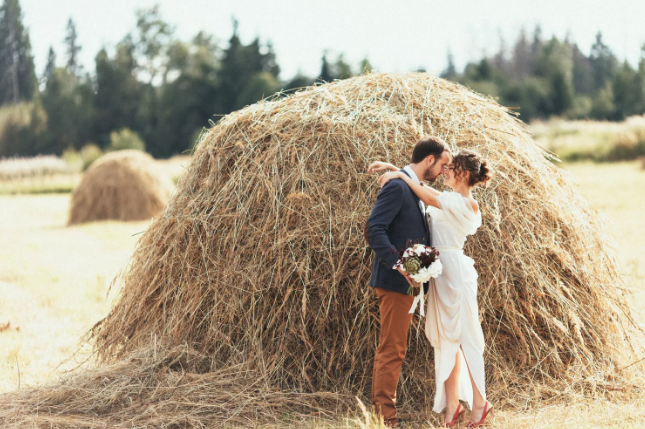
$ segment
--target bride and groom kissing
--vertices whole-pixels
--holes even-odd
[[[470,420],[465,427],[480,427],[492,411],[492,405],[486,400],[483,353],[484,341],[477,304],[477,273],[474,267],[474,261],[462,252],[467,236],[473,235],[481,224],[482,216],[477,202],[472,196],[472,188],[489,180],[490,174],[486,163],[479,154],[469,150],[463,150],[452,156],[446,143],[438,137],[426,137],[418,142],[413,149],[410,164],[401,169],[385,162],[375,162],[369,166],[368,172],[385,172],[379,179],[381,190],[368,220],[367,233],[369,244],[376,254],[370,282],[378,299],[381,331],[374,359],[371,398],[375,410],[388,427],[401,427],[396,408],[396,391],[402,364],[407,348],[408,333],[413,314],[408,313],[415,297],[408,295],[409,286],[416,286],[404,269],[395,267],[400,250],[410,241],[437,248],[444,271],[433,282],[422,285],[428,297],[425,324],[425,333],[434,350],[436,390],[433,411],[440,413],[445,410],[443,425],[447,427],[455,426],[466,411],[460,401],[468,402],[471,410]],[[422,182],[433,183],[443,173],[445,186],[452,188],[452,192],[440,192]]]

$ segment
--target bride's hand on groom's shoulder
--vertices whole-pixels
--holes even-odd
[[[398,170],[398,168],[390,163],[380,162],[376,161],[369,165],[368,169],[368,173],[375,173],[385,171],[394,171]]]
[[[378,182],[382,188],[387,182],[388,182],[393,179],[398,178],[402,178],[403,174],[401,172],[397,170],[398,171],[391,171],[386,173],[379,177]]]

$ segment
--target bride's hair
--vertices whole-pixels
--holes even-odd
[[[454,156],[452,162],[456,177],[460,178],[464,175],[466,171],[470,173],[468,184],[471,187],[480,184],[486,184],[491,177],[491,173],[487,166],[487,162],[480,157],[482,156],[472,150],[462,149],[458,154]]]

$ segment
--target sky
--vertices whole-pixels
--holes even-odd
[[[282,71],[280,77],[287,80],[300,72],[309,76],[319,75],[322,53],[327,50],[332,60],[342,52],[346,61],[356,69],[363,58],[367,58],[378,72],[405,72],[421,68],[438,73],[445,67],[448,49],[452,52],[459,70],[468,62],[498,51],[501,37],[510,45],[523,27],[530,35],[537,24],[541,26],[544,39],[555,35],[562,40],[568,35],[587,54],[598,31],[620,60],[628,59],[633,65],[638,63],[641,47],[645,42],[645,0],[544,0],[540,1],[514,0],[368,0],[232,0],[227,1],[205,0],[100,0],[21,0],[24,22],[29,31],[38,74],[42,74],[50,45],[55,48],[60,66],[64,57],[63,41],[67,21],[71,16],[76,24],[82,50],[80,57],[85,70],[94,71],[94,56],[103,47],[112,48],[136,25],[135,10],[159,4],[162,17],[176,28],[175,37],[187,41],[201,30],[213,34],[224,49],[232,33],[232,17],[239,21],[239,34],[245,44],[258,36],[262,42],[272,41]]]

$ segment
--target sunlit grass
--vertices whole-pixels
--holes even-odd
[[[634,292],[633,309],[640,324],[645,328],[645,172],[637,162],[605,164],[583,163],[566,164],[563,166],[571,173],[578,190],[606,219],[606,227],[611,237],[615,240],[618,247],[618,257],[627,280]]]
[[[18,384],[18,365],[22,385],[31,385],[55,378],[57,365],[70,356],[77,346],[80,337],[95,323],[109,312],[110,301],[105,298],[112,277],[126,264],[139,236],[132,235],[145,229],[149,222],[122,223],[118,222],[93,223],[76,227],[65,227],[70,194],[32,196],[0,196],[0,281],[0,323],[11,322],[10,329],[0,334],[0,392],[15,389]],[[72,367],[74,362],[69,362],[60,369]]]

